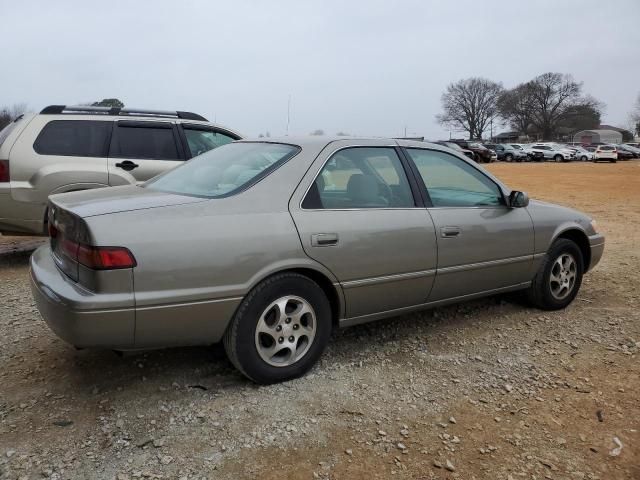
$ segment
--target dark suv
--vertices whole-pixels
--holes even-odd
[[[479,143],[474,141],[460,140],[450,140],[455,143],[464,149],[471,150],[474,154],[474,160],[478,163],[488,163],[496,160],[496,155],[493,151],[485,147]]]

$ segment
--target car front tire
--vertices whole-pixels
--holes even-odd
[[[584,269],[584,260],[580,249],[575,242],[562,238],[555,241],[545,256],[527,292],[529,301],[533,306],[545,310],[558,310],[567,307],[575,298],[580,288]]]
[[[269,278],[257,285],[242,301],[224,335],[224,347],[228,357],[235,367],[248,378],[259,384],[268,384],[285,381],[302,376],[318,361],[329,340],[332,328],[330,304],[324,292],[317,284],[307,277],[296,273],[282,273]]]
[[[564,159],[562,155],[558,154],[554,156],[554,161],[558,162],[562,162]]]

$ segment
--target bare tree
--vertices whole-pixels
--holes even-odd
[[[549,72],[538,76],[530,81],[519,85],[512,89],[505,91],[501,96],[498,104],[501,118],[508,122],[513,129],[523,134],[532,133],[540,134],[543,138],[549,140],[558,136],[560,129],[578,130],[598,127],[603,107],[602,103],[590,96],[582,95],[582,84],[574,81],[570,75]]]
[[[497,102],[503,90],[502,85],[487,79],[474,77],[458,81],[449,85],[441,97],[443,113],[436,117],[437,121],[454,129],[467,131],[470,139],[481,138],[483,134],[491,122],[498,115]]]
[[[7,125],[26,112],[27,108],[27,103],[19,103],[12,106],[5,106],[0,109],[0,131]]]
[[[513,89],[504,91],[501,95],[498,101],[498,108],[500,117],[514,130],[523,134],[527,133],[533,122],[533,97],[529,83],[519,85]]]
[[[545,139],[552,139],[557,133],[557,129],[565,118],[578,106],[589,107],[600,112],[602,105],[591,97],[582,97],[582,83],[575,82],[571,75],[548,72],[537,77],[529,83],[529,87],[533,102],[533,124]]]

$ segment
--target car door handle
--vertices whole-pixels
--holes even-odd
[[[334,246],[338,244],[338,233],[322,233],[318,234],[311,234],[311,245],[316,247],[327,246]]]
[[[440,229],[441,233],[442,238],[454,238],[460,235],[462,231],[461,227],[449,226],[447,227],[443,227]]]
[[[131,161],[127,160],[126,161],[120,162],[115,164],[116,167],[121,168],[127,171],[130,171],[138,167],[139,165]]]

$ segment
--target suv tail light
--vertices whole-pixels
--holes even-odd
[[[0,160],[0,182],[9,182],[10,180],[10,173],[9,160]]]

